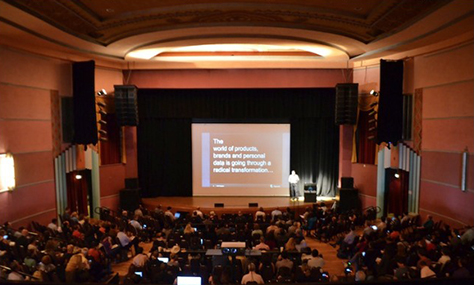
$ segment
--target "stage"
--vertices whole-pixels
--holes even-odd
[[[217,213],[236,213],[239,211],[246,213],[253,213],[259,208],[253,207],[249,207],[249,203],[257,203],[259,207],[263,207],[266,212],[270,212],[277,208],[283,210],[289,207],[296,211],[297,213],[302,214],[306,207],[311,207],[315,202],[304,202],[304,198],[300,197],[298,201],[291,201],[289,197],[259,197],[167,197],[145,198],[142,199],[142,204],[150,210],[152,210],[161,204],[164,210],[169,206],[171,206],[173,212],[191,212],[199,206],[204,214],[208,214],[211,210]],[[335,197],[317,197],[317,203],[325,202],[328,207],[331,207],[335,200]],[[216,203],[224,204],[224,207],[215,207]]]

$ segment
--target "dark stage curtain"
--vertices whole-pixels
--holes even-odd
[[[335,190],[337,186],[338,165],[339,151],[339,128],[335,127],[333,122],[328,120],[328,118],[311,119],[307,118],[301,118],[291,121],[291,169],[296,171],[300,178],[299,188],[301,192],[305,183],[317,183],[318,196],[335,196]]]
[[[138,129],[138,159],[139,165],[138,169],[139,183],[142,193],[142,197],[169,196],[192,196],[192,165],[191,142],[191,119],[160,119],[152,118],[144,119],[140,118],[140,123]]]
[[[317,182],[326,193],[322,195],[334,196],[338,175],[338,162],[339,128],[334,123],[335,88],[298,88],[296,89],[138,89],[139,124],[138,129],[138,161],[139,181],[143,197],[168,196],[192,196],[191,127],[193,120],[206,120],[210,122],[291,122],[291,168],[297,170],[302,182]]]

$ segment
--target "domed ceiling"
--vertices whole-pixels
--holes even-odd
[[[380,56],[387,52],[399,52],[472,31],[473,1],[455,0],[314,0],[310,1],[284,0],[253,1],[249,0],[228,1],[210,0],[136,0],[1,0],[0,5],[0,27],[8,28],[2,34],[10,41],[15,40],[27,42],[26,35],[58,46],[58,50],[69,50],[79,53],[89,53],[115,60],[135,61],[152,60],[178,61],[184,57],[194,61],[201,57],[223,59],[230,56],[255,60],[269,58],[280,60],[303,60],[345,62],[356,57]]]

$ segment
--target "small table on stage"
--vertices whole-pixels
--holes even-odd
[[[317,202],[317,195],[316,191],[305,191],[304,194],[304,202]]]

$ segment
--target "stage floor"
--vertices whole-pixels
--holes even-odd
[[[311,207],[314,202],[304,202],[302,197],[297,201],[291,201],[289,197],[157,197],[155,198],[143,198],[142,202],[148,209],[153,210],[156,206],[161,205],[165,210],[167,206],[171,206],[173,212],[181,211],[186,212],[190,212],[200,207],[202,212],[207,214],[211,211],[215,211],[217,213],[232,213],[240,211],[245,213],[254,212],[258,209],[254,207],[249,207],[249,203],[258,203],[258,207],[263,207],[266,212],[269,212],[277,208],[284,209],[290,207],[299,213],[304,211],[307,206]],[[325,202],[328,207],[332,206],[334,198],[332,197],[317,197],[317,202]],[[214,207],[214,203],[223,203],[225,207]]]

